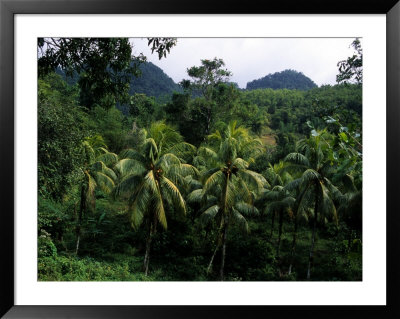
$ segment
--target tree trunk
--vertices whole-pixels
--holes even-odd
[[[220,280],[223,281],[224,279],[224,268],[226,252],[226,246],[227,228],[227,222],[224,226],[222,237],[222,254],[221,259],[220,276]]]
[[[214,259],[216,254],[219,247],[219,243],[218,240],[213,254],[210,261],[207,269],[207,273],[209,273],[211,269],[212,265]]]
[[[293,262],[294,264],[295,249],[297,237],[297,230],[298,224],[297,217],[295,214],[294,218],[295,218],[294,228],[292,244],[291,251],[291,259],[289,268],[288,273],[290,275],[292,270]]]
[[[351,249],[352,243],[352,231],[353,230],[349,229],[348,234],[348,245],[347,250],[348,248],[348,252],[349,254]]]
[[[294,230],[292,243],[291,254],[291,260],[288,272],[289,276],[291,273],[294,261],[295,251],[296,243],[297,239],[298,221],[298,214],[303,197],[305,194],[308,188],[305,188],[300,195],[300,196],[298,199],[298,203],[295,210],[294,217]]]
[[[271,240],[273,235],[273,231],[275,218],[275,212],[273,212],[272,215],[271,225],[271,229],[269,239]]]
[[[278,234],[277,251],[277,257],[279,258],[280,249],[281,239],[283,223],[283,212],[281,209],[279,212],[279,227]]]
[[[207,122],[206,131],[206,135],[209,135],[210,134],[211,122],[211,108],[208,108],[207,111],[207,116],[206,120]]]
[[[149,264],[150,255],[150,251],[152,239],[154,232],[154,228],[152,223],[150,223],[149,231],[148,236],[146,242],[146,248],[144,260],[144,268],[145,276],[149,275],[148,274]]]
[[[309,254],[309,260],[307,274],[307,280],[310,280],[311,267],[313,260],[314,249],[315,241],[316,228],[317,224],[318,204],[318,194],[316,189],[315,207],[314,210],[314,214],[313,227],[311,244]]]
[[[79,247],[80,243],[81,231],[81,225],[84,211],[86,210],[86,204],[85,191],[85,187],[82,186],[81,191],[80,207],[78,217],[76,232],[77,238],[76,244],[75,255],[78,255]]]

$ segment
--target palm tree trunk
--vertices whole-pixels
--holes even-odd
[[[226,253],[226,246],[227,228],[227,222],[224,226],[222,237],[222,254],[221,259],[220,276],[220,280],[223,281],[224,279],[224,268]]]
[[[307,188],[305,188],[300,195],[300,196],[298,199],[298,203],[295,210],[294,217],[294,228],[292,244],[291,253],[291,260],[288,272],[289,276],[291,273],[294,261],[295,254],[295,250],[297,238],[298,224],[298,220],[297,218],[301,203],[304,196],[307,190]]]
[[[280,249],[281,239],[283,223],[283,213],[281,209],[279,212],[279,229],[278,234],[277,251],[277,257],[279,258]]]
[[[207,273],[209,273],[211,269],[212,265],[214,259],[216,254],[219,247],[219,243],[217,242],[215,249],[210,261],[208,266],[207,269]]]
[[[271,229],[269,239],[271,240],[272,238],[274,225],[275,217],[275,212],[273,212],[272,215],[271,225]]]
[[[318,207],[318,194],[316,189],[315,203],[314,214],[313,227],[311,244],[309,254],[309,258],[307,274],[307,280],[310,280],[311,267],[312,261],[313,263],[313,258],[315,242],[315,237],[317,221]]]
[[[347,246],[348,252],[350,252],[352,244],[352,231],[353,230],[349,229],[348,234],[348,248]]]
[[[207,273],[209,273],[211,269],[213,261],[218,250],[221,244],[220,236],[221,236],[223,225],[223,218],[221,221],[220,227],[218,231],[216,242],[216,246],[214,252],[212,256],[209,264],[207,268]]]
[[[145,276],[149,275],[148,274],[149,264],[150,255],[150,251],[153,234],[153,225],[151,222],[150,225],[148,235],[146,242],[146,248],[144,260],[144,268]]]
[[[86,206],[85,189],[82,185],[81,189],[81,193],[80,206],[78,217],[76,232],[77,238],[75,251],[75,255],[78,255],[79,247],[80,243],[81,231],[81,226],[84,210],[85,212]]]
[[[293,262],[294,264],[295,249],[297,237],[297,232],[298,224],[297,217],[295,214],[294,219],[295,217],[294,228],[293,237],[291,251],[291,259],[289,268],[288,273],[288,275],[290,275],[292,270]]]

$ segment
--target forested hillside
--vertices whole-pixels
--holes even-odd
[[[165,98],[171,96],[173,92],[181,92],[182,88],[177,84],[169,77],[157,66],[150,62],[145,62],[147,63],[142,63],[139,67],[141,73],[139,77],[132,77],[130,83],[130,87],[129,94],[132,95],[136,93],[141,93],[158,98]]]
[[[132,57],[131,45],[127,39],[58,39],[56,51],[46,54],[44,42],[51,48],[51,39],[39,39],[38,84],[38,280],[43,281],[192,281],[222,280],[235,281],[361,281],[362,276],[362,77],[357,76],[362,68],[362,52],[355,39],[357,65],[353,65],[354,57],[342,62],[346,75],[338,69],[338,84],[304,89],[274,88],[241,90],[231,83],[231,71],[226,69],[223,59],[201,60],[197,66],[187,66],[187,78],[182,81],[180,90],[150,63],[140,71],[132,62],[144,57]],[[168,59],[168,52],[180,43],[173,38],[151,38],[148,43],[158,57]],[[79,74],[80,80],[72,83],[55,73],[57,67],[66,69],[66,74]],[[141,92],[129,89],[133,74],[138,76]],[[168,91],[168,99],[155,99]],[[126,105],[125,112],[118,110],[117,104]]]
[[[143,62],[137,65],[139,72],[131,75],[129,83],[129,94],[133,95],[136,93],[143,93],[150,97],[155,97],[159,99],[168,99],[173,92],[182,92],[182,88],[177,84],[157,66],[150,62]],[[56,73],[62,76],[68,84],[73,85],[79,81],[79,75],[75,73],[71,76],[66,76],[65,72],[59,68],[56,68]],[[130,63],[133,67],[134,62]]]
[[[317,86],[310,78],[306,77],[303,73],[292,70],[283,70],[285,71],[278,72],[271,74],[266,75],[266,76],[256,80],[247,83],[246,89],[249,90],[269,88],[274,89],[287,89],[308,90],[313,88]]]

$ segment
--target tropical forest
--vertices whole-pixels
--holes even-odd
[[[250,79],[244,87],[237,84],[223,56],[203,57],[194,65],[183,65],[187,74],[179,81],[174,81],[145,55],[134,50],[135,38],[39,38],[37,45],[38,182],[37,219],[37,261],[39,281],[362,281],[362,49],[360,39],[346,39],[353,53],[334,64],[336,72],[334,84],[318,85],[308,76],[289,67],[278,72],[262,69],[264,76]],[[180,45],[180,38],[147,38],[145,43],[151,54],[161,61],[166,61]]]

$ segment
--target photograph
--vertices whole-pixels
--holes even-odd
[[[37,282],[93,281],[134,282],[138,281],[159,282],[278,282],[282,281],[363,282],[363,37],[38,37],[37,42]]]

